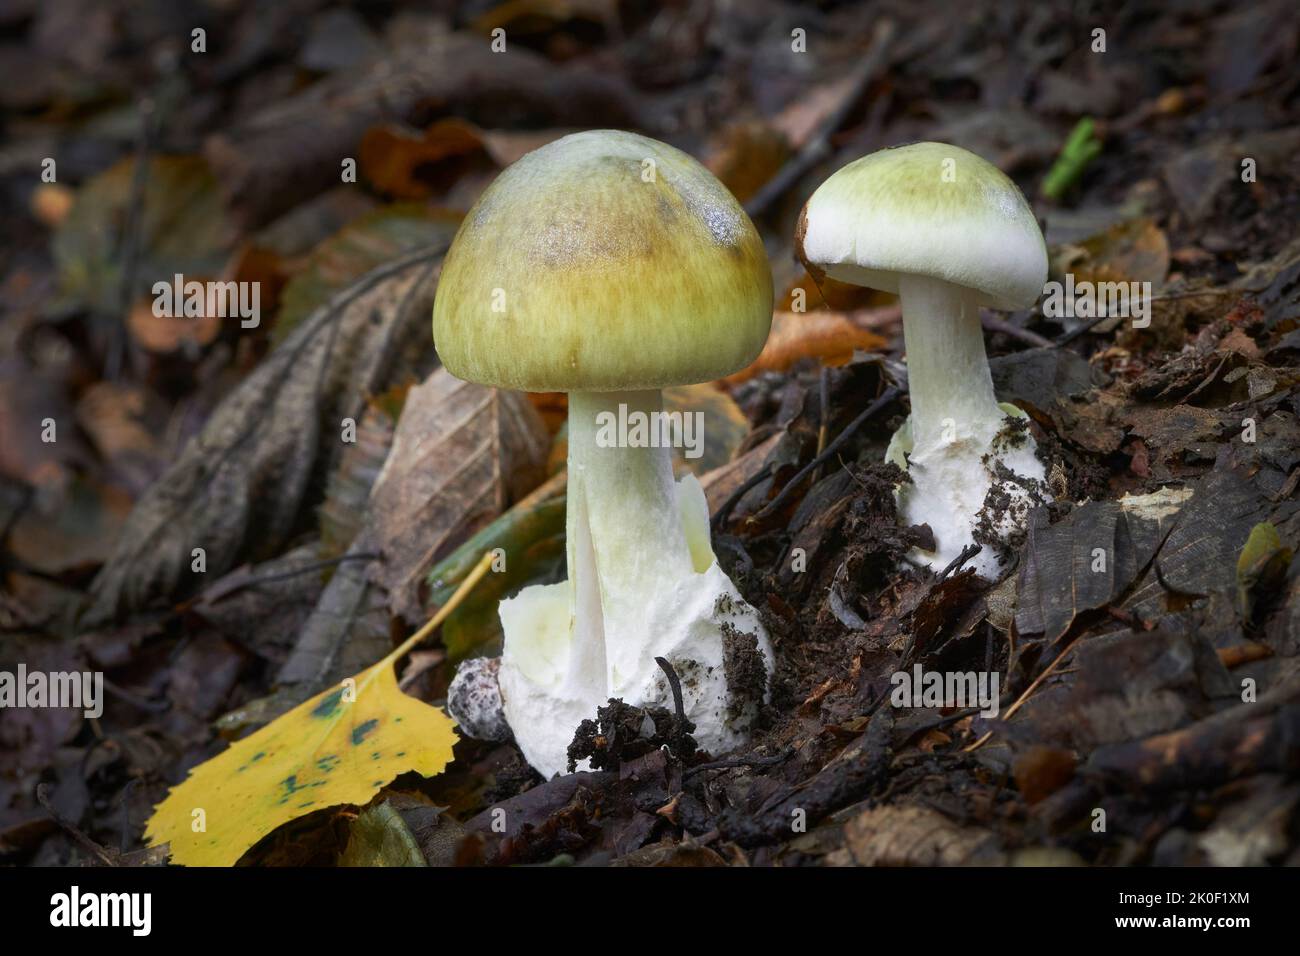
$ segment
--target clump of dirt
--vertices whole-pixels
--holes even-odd
[[[1030,421],[1026,418],[1008,416],[993,439],[991,446],[994,453],[1000,456],[1010,451],[1023,447],[1029,433]]]
[[[573,773],[579,761],[588,759],[593,770],[618,771],[623,763],[664,748],[680,761],[688,761],[694,756],[697,746],[692,734],[696,726],[688,719],[678,715],[661,706],[639,707],[628,705],[620,698],[611,698],[607,704],[598,708],[595,720],[587,719],[580,724],[568,749],[568,770]]]
[[[733,723],[751,720],[761,709],[767,689],[767,670],[765,660],[760,650],[756,633],[741,630],[724,620],[720,625],[723,643],[723,664],[728,693],[727,720]]]
[[[1032,510],[1047,503],[1050,493],[1046,482],[1015,473],[1001,461],[991,455],[983,460],[992,477],[992,482],[972,532],[974,541],[991,549],[1004,564],[1009,564],[1019,553],[1028,533],[1029,515]]]
[[[907,472],[892,463],[880,462],[851,470],[858,492],[848,507],[842,526],[844,538],[849,542],[846,570],[860,592],[869,592],[877,588],[894,573],[905,556],[914,548],[933,549],[935,545],[932,531],[927,525],[901,526],[898,521],[895,490],[898,485],[912,482]]]

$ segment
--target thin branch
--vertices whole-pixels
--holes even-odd
[[[826,448],[801,470],[782,488],[781,492],[749,520],[758,521],[776,511],[793,492],[797,488],[826,461],[833,457],[867,420],[902,394],[902,387],[895,385],[888,388],[847,426]]]

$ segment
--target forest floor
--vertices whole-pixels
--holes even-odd
[[[440,261],[464,211],[505,164],[575,128],[633,128],[692,152],[736,194],[765,238],[778,288],[772,339],[756,366],[723,382],[669,394],[670,405],[705,412],[712,441],[697,469],[711,504],[717,558],[769,626],[778,660],[771,701],[748,748],[730,755],[606,752],[603,769],[541,781],[512,745],[461,739],[442,774],[398,773],[368,803],[324,807],[277,828],[242,856],[251,865],[418,860],[432,864],[573,863],[653,864],[1300,864],[1300,460],[1300,19],[1293,4],[1115,4],[965,3],[938,16],[927,4],[472,3],[450,20],[401,2],[353,10],[318,1],[212,4],[8,3],[0,14],[3,113],[0,332],[0,670],[104,673],[104,710],[6,709],[0,730],[0,863],[162,863],[143,835],[153,809],[196,766],[300,703],[375,663],[437,611],[488,541],[516,557],[397,669],[405,693],[439,706],[459,660],[500,650],[495,601],[525,584],[563,577],[563,395],[522,396],[457,382],[438,368],[428,326]],[[1019,183],[1044,225],[1055,280],[1150,283],[1149,323],[1029,311],[985,317],[998,398],[1019,405],[1050,462],[1057,502],[1036,514],[1001,583],[906,564],[915,533],[897,525],[886,444],[907,413],[899,308],[890,296],[809,278],[793,257],[794,222],[809,193],[837,167],[878,148],[922,139],[956,143],[997,164]],[[258,324],[204,314],[180,321],[155,315],[153,284],[178,274],[257,287]],[[922,670],[999,675],[1001,710],[890,706],[893,674]],[[1042,193],[1068,136],[1089,117],[1097,154]]]

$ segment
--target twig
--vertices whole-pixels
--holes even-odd
[[[1009,336],[1034,347],[1050,347],[1054,344],[1053,340],[1027,329],[1021,328],[998,316],[990,313],[981,315],[981,323],[984,329]]]
[[[762,468],[738,487],[719,508],[711,520],[711,530],[715,533],[724,525],[731,512],[739,502],[751,489],[770,477],[772,470],[771,464],[765,464]]]
[[[126,854],[130,845],[130,796],[133,789],[139,782],[139,778],[133,777],[127,781],[123,788],[121,801],[122,807],[122,819],[120,835],[120,853]]]
[[[1052,347],[1059,348],[1064,346],[1086,333],[1096,326],[1112,316],[1099,316],[1091,319],[1087,322],[1068,331],[1053,341]]]
[[[382,556],[377,552],[360,552],[312,562],[287,570],[263,576],[253,577],[235,584],[232,588],[216,596],[213,600],[220,600],[244,589],[255,588],[352,561],[377,559]]]
[[[680,724],[685,724],[685,719],[683,699],[679,677],[670,663],[664,657],[656,657],[655,660],[657,664],[664,673],[668,681],[673,695],[676,715]]]
[[[685,778],[701,772],[742,767],[764,767],[773,766],[783,762],[788,759],[789,753],[783,753],[761,757],[748,757],[726,758],[705,763],[686,769],[683,774]]]
[[[958,571],[960,567],[984,549],[982,545],[972,543],[963,547],[961,551],[940,573],[937,580],[942,581]]]
[[[1008,719],[1013,716],[1047,677],[1054,672],[1056,667],[1066,658],[1069,648],[1062,650],[1006,711],[1003,719]],[[992,735],[992,730],[985,733],[982,737],[966,748],[964,752],[972,752],[984,744]]]
[[[115,304],[113,346],[109,353],[104,378],[111,380],[117,378],[122,369],[124,355],[131,355],[134,363],[128,320],[138,268],[140,239],[144,217],[150,154],[152,146],[155,111],[152,99],[144,96],[139,103],[140,126],[137,136],[131,187],[121,239],[117,300]]]
[[[892,20],[885,20],[877,25],[871,45],[854,75],[847,93],[835,110],[826,118],[812,137],[794,157],[745,204],[745,211],[752,218],[758,217],[781,195],[815,165],[830,154],[830,139],[843,123],[847,116],[875,75],[885,62],[885,53],[896,32],[896,26]]]
[[[861,426],[877,412],[902,394],[902,389],[895,385],[888,388],[862,412],[818,455],[792,478],[773,499],[749,520],[757,521],[776,511],[797,487],[822,464],[836,454]]]
[[[829,422],[829,367],[823,366],[820,371],[819,378],[819,422],[817,454],[821,454],[825,448]]]
[[[128,691],[106,678],[103,680],[105,690],[111,695],[141,710],[152,713],[164,713],[171,709],[172,704],[168,701],[153,701],[139,696]]]
[[[77,843],[94,856],[102,863],[107,866],[119,866],[118,861],[110,854],[108,850],[93,840],[76,826],[64,818],[51,803],[48,795],[49,785],[41,782],[36,789],[36,798],[40,804],[57,824]]]

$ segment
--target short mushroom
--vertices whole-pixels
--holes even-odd
[[[878,151],[840,168],[814,192],[803,209],[797,230],[796,253],[812,274],[899,294],[902,312],[912,415],[892,440],[886,457],[906,470],[912,482],[899,488],[900,520],[911,525],[927,524],[935,535],[935,551],[914,551],[913,559],[942,570],[973,542],[985,547],[967,565],[993,579],[1005,568],[1011,547],[1023,533],[1031,507],[1051,499],[1044,482],[1045,469],[1020,409],[996,401],[982,336],[979,308],[1024,309],[1037,301],[1047,277],[1047,249],[1033,213],[1017,186],[997,168],[969,151],[945,144],[926,142]]]
[[[566,769],[567,749],[580,722],[614,696],[636,706],[674,706],[671,687],[655,658],[666,658],[680,679],[684,708],[700,747],[719,753],[741,742],[766,694],[774,657],[763,624],[713,558],[704,493],[692,475],[674,480],[670,447],[660,440],[663,387],[715,380],[751,363],[765,343],[771,320],[772,279],[762,240],[732,194],[694,159],[663,143],[623,131],[589,131],[565,137],[529,153],[501,173],[466,216],[443,265],[433,313],[434,342],[445,368],[462,379],[511,389],[569,392],[567,539],[568,581],[527,588],[499,605],[505,640],[498,677],[502,709],[526,760],[547,778]],[[649,431],[619,436],[611,426],[620,421],[650,423]]]

